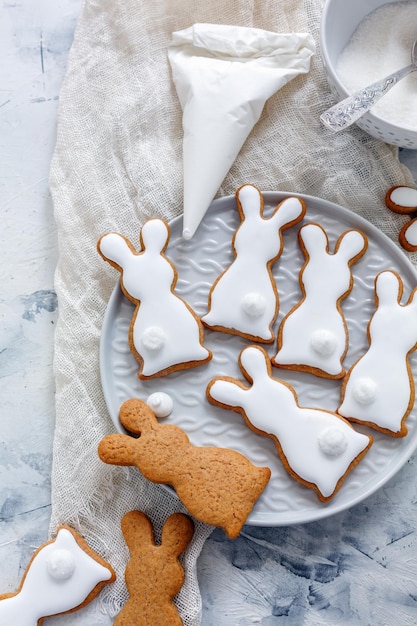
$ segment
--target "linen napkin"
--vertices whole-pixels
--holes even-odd
[[[141,224],[148,218],[157,216],[168,220],[182,212],[182,111],[171,77],[167,54],[172,33],[198,23],[216,23],[261,28],[280,33],[305,32],[313,34],[317,49],[308,74],[298,76],[267,100],[261,117],[246,140],[217,195],[233,194],[238,186],[251,181],[262,189],[304,193],[339,203],[373,222],[395,241],[404,218],[387,211],[382,200],[389,186],[413,184],[411,173],[398,162],[397,150],[367,135],[357,128],[334,135],[320,124],[318,115],[333,103],[321,61],[318,35],[322,5],[320,0],[160,0],[85,0],[75,35],[60,99],[56,147],[50,171],[50,186],[54,204],[60,256],[55,276],[60,313],[55,335],[56,421],[53,456],[51,533],[62,523],[72,524],[115,568],[119,579],[100,594],[98,601],[106,612],[115,616],[127,598],[123,575],[128,554],[120,529],[120,519],[126,511],[137,508],[150,515],[158,534],[167,515],[182,508],[175,497],[161,487],[147,482],[135,468],[120,468],[103,464],[97,456],[97,444],[104,435],[115,430],[108,414],[101,387],[99,367],[99,344],[104,312],[118,276],[99,258],[95,242],[106,232],[117,231],[136,242]],[[196,572],[196,560],[211,529],[197,522],[194,539],[185,557],[186,582],[176,601],[185,625],[196,626],[201,620],[201,603]],[[86,624],[76,612],[71,617],[71,624]]]

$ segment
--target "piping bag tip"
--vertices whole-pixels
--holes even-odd
[[[211,203],[210,200],[207,204],[205,210],[201,209],[199,213],[199,217],[195,214],[191,212],[189,208],[185,207],[183,217],[183,224],[182,235],[183,239],[188,240],[193,238],[198,228],[201,223],[208,208]]]

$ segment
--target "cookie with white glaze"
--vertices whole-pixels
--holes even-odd
[[[208,312],[202,318],[203,324],[213,330],[241,336],[248,340],[264,343],[271,343],[275,338],[272,328],[278,314],[279,302],[278,293],[271,269],[272,264],[278,260],[283,250],[283,241],[282,232],[297,223],[303,218],[306,209],[303,200],[295,197],[286,198],[275,208],[270,217],[264,217],[264,201],[261,193],[257,187],[247,184],[239,188],[236,193],[236,202],[241,222],[233,235],[232,244],[234,260],[216,280],[210,289],[208,301]]]
[[[308,223],[301,228],[298,236],[300,245],[306,260],[300,272],[299,278],[302,296],[299,302],[288,312],[281,322],[278,333],[278,347],[276,355],[272,359],[272,364],[278,367],[308,372],[322,377],[337,379],[342,378],[345,373],[343,362],[348,346],[348,330],[342,307],[342,302],[353,288],[353,278],[351,266],[362,257],[367,248],[368,242],[364,234],[356,230],[347,230],[337,240],[333,254],[329,250],[329,241],[326,231],[317,223]]]
[[[27,626],[42,625],[45,618],[72,612],[80,609],[93,600],[105,585],[114,581],[116,577],[112,567],[94,551],[80,535],[68,526],[61,526],[58,530],[56,537],[40,546],[34,553],[24,574],[17,592],[0,595],[0,624],[5,625]]]
[[[406,420],[414,404],[415,396],[415,386],[408,356],[417,348],[417,287],[413,289],[406,303],[402,305],[403,285],[401,277],[395,272],[388,270],[378,274],[375,280],[375,297],[376,309],[369,323],[367,331],[369,346],[367,350],[349,370],[341,387],[341,403],[337,412],[351,421],[363,424],[394,437],[404,437],[407,433]]]
[[[130,348],[139,365],[138,378],[148,379],[204,364],[211,359],[212,354],[204,345],[204,329],[199,319],[189,304],[175,293],[175,286],[179,275],[174,265],[165,254],[169,239],[170,231],[168,224],[159,218],[146,221],[140,232],[140,252],[136,251],[131,242],[125,237],[117,233],[109,233],[100,238],[97,247],[100,255],[121,273],[121,287],[125,295],[135,306],[128,337]]]
[[[259,346],[250,346],[242,350],[239,360],[241,369],[248,383],[226,376],[213,379],[207,387],[207,396],[210,402],[226,409],[230,409],[241,414],[249,428],[258,434],[272,439],[282,462],[288,473],[301,484],[314,490],[321,501],[327,502],[337,493],[346,477],[360,461],[372,445],[372,437],[356,432],[350,423],[335,413],[317,408],[308,408],[299,406],[295,390],[286,382],[273,378],[270,360],[265,350]]]

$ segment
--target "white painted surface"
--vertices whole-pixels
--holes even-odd
[[[0,593],[15,591],[32,551],[47,538],[50,509],[50,471],[54,417],[53,336],[58,312],[53,277],[57,257],[56,234],[48,185],[49,166],[54,144],[58,97],[81,0],[7,0],[0,5],[0,411]],[[323,521],[299,526],[266,529],[248,527],[236,541],[229,541],[217,530],[206,544],[198,563],[204,607],[203,626],[290,625],[368,625],[417,624],[417,495],[416,464],[413,458],[388,485],[356,508]],[[83,612],[47,621],[51,626],[68,624],[90,626],[111,624],[111,620],[97,613],[95,605]],[[417,152],[403,152],[401,159],[417,174]]]

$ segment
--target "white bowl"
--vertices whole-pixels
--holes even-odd
[[[337,74],[336,67],[339,55],[348,43],[355,30],[365,17],[374,10],[383,5],[396,1],[392,0],[326,0],[322,15],[320,33],[320,42],[323,61],[330,87],[337,99],[341,100],[350,95]],[[363,115],[356,123],[361,128],[372,136],[382,140],[389,144],[410,149],[417,149],[417,131],[391,123],[375,114],[371,110]]]

